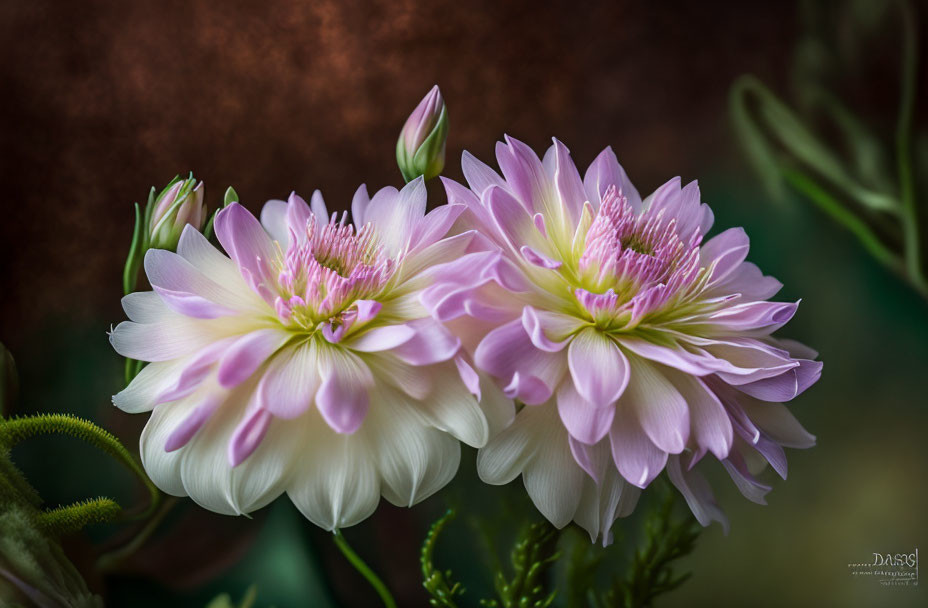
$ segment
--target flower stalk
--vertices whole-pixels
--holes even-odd
[[[350,545],[342,534],[340,530],[336,529],[333,535],[333,541],[337,547],[349,562],[369,583],[377,593],[386,608],[396,608],[397,605],[395,600],[387,587],[371,568],[360,558]]]

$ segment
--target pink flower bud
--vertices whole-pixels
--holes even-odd
[[[421,175],[428,179],[437,176],[443,170],[448,127],[447,110],[437,84],[421,101],[406,121],[397,142],[397,161],[404,178],[408,182]]]
[[[190,224],[198,230],[202,229],[207,216],[207,210],[204,201],[204,191],[202,182],[197,182],[192,176],[185,180],[177,180],[168,186],[155,201],[149,224],[149,247],[153,248],[174,250],[185,225]]]

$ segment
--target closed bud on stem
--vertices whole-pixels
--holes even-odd
[[[207,217],[207,210],[204,201],[204,191],[202,182],[198,183],[192,175],[186,180],[176,179],[167,186],[155,200],[149,223],[149,248],[175,250],[185,225],[190,224],[198,230],[202,229]]]
[[[422,100],[408,118],[398,138],[396,150],[397,161],[406,183],[420,176],[430,179],[440,174],[443,169],[448,128],[447,110],[437,84]]]

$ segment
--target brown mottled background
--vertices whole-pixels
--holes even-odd
[[[35,325],[53,316],[69,320],[106,311],[118,319],[119,277],[131,230],[131,202],[144,200],[151,185],[164,185],[174,174],[191,170],[206,183],[208,201],[215,206],[230,183],[253,210],[269,198],[321,188],[332,208],[345,205],[360,182],[375,187],[402,181],[392,159],[396,134],[411,109],[432,84],[439,83],[450,110],[449,175],[458,176],[461,149],[491,158],[494,143],[505,131],[539,148],[556,133],[585,164],[606,144],[614,145],[631,175],[647,188],[676,173],[693,178],[731,144],[724,140],[725,100],[729,81],[745,70],[780,79],[795,25],[793,8],[782,2],[753,3],[545,2],[385,1],[166,2],[5,0],[0,5],[0,143],[2,182],[0,338],[15,349]]]
[[[120,319],[121,272],[132,229],[132,203],[189,169],[206,182],[207,202],[214,208],[229,184],[255,212],[266,199],[321,189],[331,209],[344,208],[360,182],[373,188],[402,182],[393,160],[395,139],[406,116],[433,84],[440,85],[451,116],[447,175],[458,178],[463,148],[491,162],[494,142],[506,132],[541,150],[554,134],[568,145],[581,168],[609,144],[643,193],[675,175],[701,180],[703,198],[715,208],[718,229],[743,224],[752,236],[751,259],[785,282],[784,299],[806,298],[787,334],[818,347],[825,362],[824,380],[796,403],[797,416],[820,438],[815,450],[790,453],[790,481],[776,481],[766,509],[744,501],[729,481],[715,477],[720,501],[733,521],[729,538],[713,525],[684,565],[695,577],[666,606],[916,606],[924,593],[894,592],[851,577],[846,564],[881,553],[928,547],[925,370],[928,366],[928,306],[860,250],[854,240],[802,203],[776,207],[742,159],[729,127],[727,97],[732,80],[752,72],[789,99],[795,92],[794,57],[813,6],[853,7],[850,18],[819,23],[850,53],[850,62],[830,67],[842,95],[890,145],[897,101],[897,39],[891,17],[869,24],[878,0],[676,2],[495,0],[260,1],[0,0],[0,340],[14,352],[23,385],[16,411],[65,411],[90,417],[134,446],[145,417],[116,413],[107,397],[120,388],[121,362],[106,342],[105,330]],[[105,526],[68,540],[67,551],[94,590],[114,606],[202,606],[222,590],[239,597],[251,582],[259,585],[259,606],[376,606],[372,593],[334,550],[326,534],[305,523],[281,500],[252,519],[215,517],[183,500],[153,540],[115,572],[104,576],[93,570],[94,552],[127,534]],[[418,571],[418,547],[433,516],[468,495],[483,508],[520,487],[487,488],[474,481],[473,450],[466,450],[458,480],[414,511],[382,506],[370,520],[345,534],[382,573],[404,607],[426,605]],[[40,442],[19,448],[14,457],[51,505],[101,493],[130,505],[142,499],[126,472],[74,442]],[[470,589],[466,607],[491,590],[478,553],[468,553],[469,529],[462,521],[444,542],[440,562],[454,567]],[[920,150],[928,155],[925,101],[919,104]],[[885,33],[856,48],[853,33],[878,27]],[[616,531],[634,535],[636,522],[619,522]],[[928,73],[922,52],[922,101]]]

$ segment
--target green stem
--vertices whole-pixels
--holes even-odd
[[[134,518],[144,519],[150,516],[157,508],[161,495],[159,490],[147,476],[140,465],[115,436],[90,422],[76,417],[64,414],[44,414],[6,420],[0,427],[0,442],[9,448],[25,439],[38,435],[57,434],[69,435],[91,444],[118,461],[133,473],[145,486],[149,493],[150,499],[148,507]]]
[[[379,595],[383,603],[386,608],[396,608],[397,604],[386,586],[383,582],[363,560],[356,554],[342,534],[340,530],[335,530],[333,538],[336,545],[342,553],[359,573],[366,579]]]
[[[896,149],[900,192],[904,214],[905,254],[906,270],[911,279],[924,289],[926,278],[922,273],[922,258],[920,237],[921,221],[920,213],[915,196],[915,187],[912,166],[912,146],[911,137],[915,104],[917,69],[917,39],[915,11],[909,2],[904,0],[900,3],[903,33],[903,48],[900,107],[896,133]]]
[[[59,536],[73,533],[90,524],[107,522],[116,518],[121,511],[121,507],[112,499],[100,497],[42,512],[39,516],[39,522],[42,528],[52,534]]]
[[[850,230],[861,242],[868,251],[881,262],[895,271],[901,270],[898,258],[882,243],[865,222],[856,215],[848,210],[822,187],[799,170],[784,166],[781,173],[788,184],[807,197],[823,211]]]
[[[178,502],[177,497],[170,497],[162,504],[160,509],[153,515],[135,537],[124,545],[100,556],[97,562],[97,568],[102,572],[112,571],[119,563],[139,550],[155,531]]]

